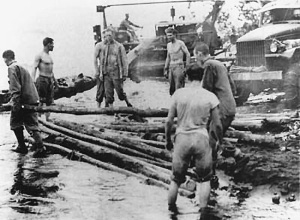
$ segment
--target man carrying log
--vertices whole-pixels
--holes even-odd
[[[185,68],[189,66],[190,62],[190,54],[186,46],[183,41],[176,39],[177,30],[173,28],[170,27],[165,30],[169,43],[167,45],[167,58],[165,62],[164,71],[164,76],[169,79],[170,87],[169,91],[170,95],[173,95],[174,91],[185,86]],[[184,65],[184,54],[186,57],[186,65]]]
[[[43,47],[44,45],[43,51],[38,54],[35,58],[34,61],[32,74],[31,74],[33,79],[36,84],[37,90],[39,94],[40,98],[40,105],[46,104],[46,106],[50,106],[53,103],[54,99],[54,88],[57,87],[57,83],[53,72],[53,65],[54,63],[52,58],[48,52],[53,51],[54,45],[53,39],[48,37],[46,37],[43,41]],[[46,117],[47,122],[48,121],[50,116],[50,113],[46,113],[45,115]],[[36,77],[36,73],[37,69],[39,70],[39,74],[37,80]]]
[[[197,60],[197,65],[204,68],[204,74],[202,84],[203,88],[214,93],[218,98],[220,102],[220,116],[222,124],[223,131],[223,135],[225,134],[234,119],[236,112],[236,105],[233,94],[235,87],[233,82],[230,77],[226,68],[220,61],[212,59],[209,53],[209,47],[203,43],[196,46],[194,50],[195,55]],[[249,161],[249,157],[241,153],[241,151],[237,148],[235,148],[234,157],[236,161],[236,165],[237,171],[247,164]],[[222,144],[222,138],[218,138],[218,141],[212,134],[212,129],[210,132],[210,143],[214,150],[213,156],[215,161],[217,158],[218,147]],[[219,144],[216,143],[220,140]]]
[[[99,76],[102,81],[104,78],[105,97],[106,105],[112,108],[114,100],[114,89],[115,89],[120,100],[124,100],[129,108],[133,106],[128,100],[126,94],[123,89],[123,83],[128,75],[128,65],[127,56],[123,45],[114,40],[114,34],[113,30],[107,29],[103,31],[104,39],[104,43],[100,45],[98,49],[100,52],[99,56],[100,58],[100,71]]]
[[[23,125],[24,125],[29,134],[34,138],[35,142],[33,146],[35,150],[33,157],[39,157],[44,156],[45,152],[42,139],[40,133],[38,122],[37,113],[31,110],[25,109],[21,106],[25,104],[34,105],[38,105],[39,97],[35,86],[29,72],[15,61],[15,55],[13,51],[7,49],[2,56],[5,63],[8,67],[9,87],[9,91],[11,95],[11,99],[8,105],[11,105],[11,112],[10,127],[14,132],[18,142],[18,147],[13,150],[19,153],[26,154],[28,151],[27,147],[25,144],[23,130]]]
[[[200,207],[200,211],[203,213],[207,204],[210,194],[211,185],[210,184],[211,177],[213,176],[213,170],[212,149],[209,144],[209,137],[207,127],[208,120],[211,119],[215,127],[214,131],[220,133],[216,136],[218,137],[222,136],[222,127],[219,115],[219,108],[218,110],[219,101],[217,97],[212,93],[202,88],[201,83],[203,73],[191,69],[187,72],[188,78],[191,82],[191,87],[176,90],[172,97],[171,105],[169,110],[165,128],[166,140],[166,149],[170,150],[174,147],[171,138],[172,127],[174,123],[174,118],[177,117],[177,126],[175,134],[174,150],[172,160],[172,174],[168,197],[168,202],[169,210],[175,212],[177,211],[176,203],[179,185],[185,182],[185,177],[191,161],[193,159],[195,163],[194,174],[195,172],[196,179],[199,183],[197,187],[199,191]]]

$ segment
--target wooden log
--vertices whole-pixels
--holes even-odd
[[[118,107],[96,108],[80,108],[62,105],[46,106],[40,106],[24,105],[24,108],[38,112],[50,112],[61,113],[79,115],[89,115],[87,114],[96,115],[101,114],[112,115],[121,113],[126,114],[131,114],[138,115],[142,117],[166,117],[168,113],[168,109],[146,109],[144,110],[131,107]]]
[[[69,149],[78,151],[95,159],[100,160],[107,163],[111,163],[120,168],[128,170],[135,173],[140,173],[151,178],[161,181],[168,184],[170,183],[170,179],[153,169],[153,166],[155,166],[121,153],[117,151],[83,141],[72,138],[50,129],[46,129],[42,126],[41,128],[42,132],[48,133],[52,134],[44,141],[60,145]]]
[[[263,124],[261,120],[250,121],[242,120],[234,120],[230,126],[237,130],[252,131],[262,131],[263,129]]]
[[[42,124],[54,130],[75,138],[85,141],[100,145],[105,146],[118,151],[129,155],[142,157],[148,159],[159,161],[159,158],[171,161],[171,156],[168,151],[158,149],[151,147],[139,142],[124,138],[120,137],[111,137],[103,135],[102,133],[87,129],[85,126],[74,123],[73,125],[67,122],[62,120],[60,121],[56,121],[56,125],[52,123],[47,122],[43,120],[39,120],[41,124]]]
[[[66,133],[81,139],[81,133],[91,136],[96,137],[100,140],[102,139],[111,142],[113,142],[121,146],[125,146],[126,148],[136,150],[144,153],[154,158],[158,159],[162,159],[166,161],[172,161],[171,155],[168,151],[156,148],[148,145],[136,139],[122,136],[110,136],[96,130],[86,125],[73,122],[68,122],[64,120],[55,120],[54,124],[43,121],[40,122],[45,125],[61,132]],[[107,144],[104,141],[103,144]],[[89,137],[84,137],[87,138]]]
[[[106,163],[95,159],[79,152],[75,151],[69,149],[56,144],[55,144],[44,142],[44,144],[47,148],[56,153],[58,153],[64,155],[71,155],[74,157],[71,159],[77,159],[81,161],[86,162],[90,164],[95,165],[103,169],[108,170],[115,172],[117,172],[127,176],[131,176],[136,178],[142,180],[144,184],[157,186],[166,189],[170,188],[167,184],[158,180],[139,174],[123,169],[109,163]],[[183,196],[190,197],[193,193],[184,189],[180,188],[179,190],[179,194]]]
[[[142,132],[159,133],[164,133],[165,129],[165,126],[163,125],[127,125],[114,125],[108,124],[110,125],[100,125],[97,127],[104,129],[109,129],[122,131],[133,132]]]
[[[234,138],[238,138],[238,142],[252,144],[258,144],[262,146],[273,147],[278,147],[278,144],[277,144],[274,136],[268,135],[252,134],[251,132],[237,131],[230,131],[228,130],[225,135],[227,137]]]

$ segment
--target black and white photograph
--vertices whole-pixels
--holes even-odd
[[[50,0],[12,0],[0,2],[0,56],[0,175],[0,220],[232,220],[298,220],[300,211],[300,0]]]

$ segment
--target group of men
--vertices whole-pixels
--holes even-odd
[[[236,111],[236,105],[233,94],[235,88],[226,68],[221,62],[214,59],[210,55],[210,48],[204,43],[200,43],[196,45],[193,52],[196,58],[196,63],[190,66],[190,54],[184,42],[176,38],[176,30],[170,27],[165,31],[169,42],[167,45],[167,58],[165,64],[165,76],[169,78],[171,101],[165,130],[166,140],[166,149],[171,150],[174,148],[173,155],[171,184],[169,189],[168,200],[169,210],[173,211],[177,210],[176,204],[178,189],[181,184],[185,182],[185,178],[188,168],[193,164],[198,183],[200,208],[202,210],[206,208],[210,193],[211,187],[211,180],[215,173],[215,169],[219,148],[222,147],[223,136],[233,121]],[[249,161],[249,157],[241,153],[236,147],[234,155],[237,166],[245,164]],[[171,131],[173,126],[175,117],[177,117],[177,125],[175,135],[173,141]],[[185,88],[185,74],[192,83],[189,87]]]
[[[11,105],[11,113],[10,126],[14,133],[18,142],[18,146],[13,150],[19,153],[25,154],[28,152],[28,148],[25,143],[23,129],[24,131],[24,125],[28,133],[33,137],[34,141],[32,147],[33,157],[41,157],[45,156],[46,149],[43,145],[38,122],[38,116],[36,112],[23,108],[23,105],[41,105],[45,104],[49,106],[53,103],[54,87],[56,81],[55,80],[53,72],[53,61],[49,53],[54,47],[53,39],[48,37],[43,40],[44,50],[35,57],[32,75],[21,65],[16,62],[15,57],[15,53],[11,50],[7,50],[3,52],[2,56],[6,65],[8,66],[9,89],[11,96],[11,100],[7,105]],[[36,79],[36,70],[39,69],[39,75]],[[46,114],[46,119],[49,120],[49,114]]]
[[[185,175],[192,162],[199,186],[200,209],[206,208],[209,197],[211,187],[210,181],[215,172],[215,165],[219,148],[223,141],[223,136],[233,120],[236,112],[236,106],[232,90],[232,83],[227,70],[222,63],[212,58],[209,53],[209,47],[203,43],[196,45],[194,51],[197,62],[190,66],[190,54],[184,43],[176,38],[177,31],[173,28],[167,28],[166,33],[169,42],[167,46],[167,58],[165,63],[164,74],[169,79],[170,87],[171,103],[166,124],[166,149],[171,151],[174,147],[173,157],[172,178],[168,196],[168,203],[170,211],[176,209],[176,204],[178,188],[185,180]],[[12,105],[11,120],[11,128],[14,132],[18,141],[17,152],[26,154],[28,150],[24,141],[23,124],[35,141],[34,146],[35,156],[40,156],[45,152],[38,125],[37,113],[23,108],[24,104],[36,105],[41,104],[52,105],[54,89],[56,82],[53,72],[53,61],[49,53],[54,47],[53,39],[45,38],[43,42],[44,50],[35,57],[33,72],[31,77],[28,71],[16,62],[14,52],[9,49],[2,54],[4,61],[8,67],[9,87],[12,96],[10,104]],[[99,108],[104,99],[106,108],[113,106],[115,89],[120,100],[124,100],[128,106],[132,107],[123,88],[123,84],[128,74],[128,63],[126,53],[123,45],[114,40],[114,31],[106,28],[103,32],[103,41],[96,44],[94,52],[94,65],[97,82],[97,94],[96,98]],[[237,162],[250,159],[236,150],[235,158]],[[177,126],[174,140],[171,132],[175,117],[177,117]],[[185,78],[186,74],[191,83],[190,87],[185,87]],[[36,80],[36,72],[39,68],[39,75]]]

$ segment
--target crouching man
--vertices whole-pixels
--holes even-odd
[[[14,132],[18,142],[18,147],[14,151],[25,154],[29,151],[28,150],[25,144],[23,130],[23,125],[24,125],[29,134],[32,136],[35,141],[33,148],[35,151],[32,157],[41,157],[45,155],[45,151],[40,133],[38,122],[38,117],[36,112],[22,108],[22,105],[26,104],[38,106],[38,102],[39,98],[36,88],[32,79],[29,73],[25,68],[18,64],[15,60],[15,55],[13,51],[7,49],[2,56],[4,61],[8,67],[9,87],[9,91],[11,95],[11,99],[9,103],[12,106],[10,124],[11,128]]]
[[[177,90],[172,97],[171,106],[170,105],[168,116],[165,127],[166,141],[166,146],[167,150],[171,150],[173,147],[173,143],[171,139],[171,130],[174,122],[174,118],[177,117],[177,126],[174,141],[174,149],[172,159],[172,173],[171,182],[168,195],[168,202],[169,210],[176,211],[176,203],[179,186],[185,182],[186,173],[192,159],[195,161],[195,165],[194,172],[198,178],[197,189],[199,194],[200,210],[203,210],[207,205],[211,189],[210,180],[213,174],[213,170],[212,149],[209,144],[209,137],[207,128],[207,124],[210,118],[215,123],[210,123],[217,127],[215,129],[222,137],[222,125],[219,116],[219,108],[218,110],[219,101],[217,97],[212,93],[202,88],[200,84],[204,73],[198,69],[189,68],[187,71],[188,78],[191,82],[191,86]]]

